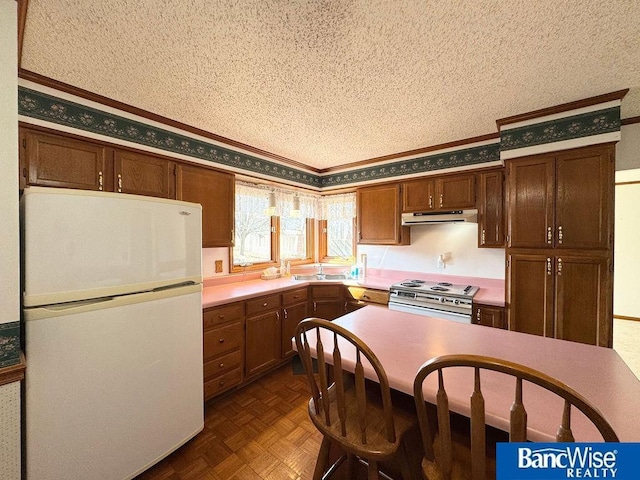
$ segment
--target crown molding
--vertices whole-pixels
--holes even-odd
[[[185,131],[220,143],[224,145],[236,148],[274,160],[286,165],[318,173],[319,169],[315,168],[294,160],[275,154],[201,129],[133,106],[74,86],[19,67],[18,78],[26,80],[104,105]]]
[[[621,100],[628,93],[629,89],[625,89],[609,93],[559,105],[512,116],[496,120],[499,131],[503,126],[515,123],[555,114],[561,113],[577,109],[591,106],[615,100]]]
[[[621,124],[624,125],[629,125],[633,124],[640,123],[640,116],[636,116],[634,117],[630,117],[625,119],[621,119]]]
[[[500,138],[499,132],[488,134],[450,142],[420,148],[412,150],[373,158],[329,168],[322,169],[318,172],[322,175],[337,171],[348,170],[369,165],[375,163],[398,159],[430,152],[481,142]]]

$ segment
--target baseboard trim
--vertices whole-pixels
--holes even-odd
[[[616,319],[628,320],[635,321],[639,321],[640,323],[640,318],[638,317],[627,316],[617,315],[614,314],[613,318]]]

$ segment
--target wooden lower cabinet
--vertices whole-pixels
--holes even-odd
[[[244,306],[240,301],[230,304],[217,307],[208,308],[203,311],[203,361],[204,395],[205,401],[241,383],[242,379],[244,351]]]
[[[508,322],[510,330],[607,347],[612,347],[612,324],[613,320],[611,259],[604,253],[561,254],[556,250],[550,250],[545,252],[509,253],[508,258],[509,265],[507,274]]]
[[[308,317],[307,287],[288,292],[282,293],[282,320],[281,343],[281,357],[284,359],[294,355],[295,351],[293,348],[292,340],[295,334],[295,330],[299,322]]]
[[[473,306],[472,319],[472,323],[477,325],[488,326],[495,328],[507,329],[507,324],[505,311],[505,307],[474,303]]]
[[[281,358],[281,301],[280,294],[261,297],[245,302],[246,322],[246,343],[245,374],[247,378],[268,370],[277,365]]]
[[[313,285],[309,287],[310,291],[309,295],[310,299],[310,316],[329,320],[333,320],[343,315],[347,312],[347,302],[344,300],[342,292],[342,285]]]
[[[370,304],[374,305],[387,306],[389,298],[389,292],[387,291],[355,286],[344,286],[345,309],[346,309],[345,313],[349,313]]]

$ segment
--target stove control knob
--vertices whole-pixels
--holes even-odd
[[[455,299],[453,303],[456,305],[459,305],[460,304],[460,300],[459,299]]]
[[[441,303],[445,303],[446,301],[447,300],[443,297],[440,297],[439,300]]]

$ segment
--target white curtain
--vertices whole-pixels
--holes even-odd
[[[320,207],[319,218],[323,220],[327,220],[331,221],[351,219],[356,216],[356,197],[355,193],[347,193],[345,194],[330,195],[324,196],[320,199]]]
[[[269,205],[270,194],[273,193],[275,198],[275,212],[273,215],[284,217],[291,217],[292,213],[294,196],[295,192],[265,185],[256,185],[240,181],[236,181],[236,202],[240,201],[244,202],[243,207],[253,210],[256,214],[264,214]],[[318,204],[320,196],[306,193],[297,193],[299,199],[300,209],[300,218],[317,218],[319,209]]]

